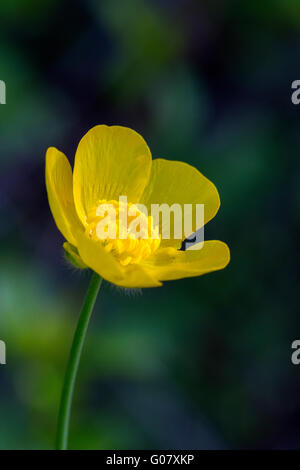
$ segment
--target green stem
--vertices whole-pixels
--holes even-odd
[[[89,322],[102,281],[102,279],[98,274],[93,273],[81,312],[79,318],[77,327],[75,333],[67,367],[61,399],[58,421],[56,448],[59,450],[66,450],[68,443],[69,424],[74,387],[83,346]]]

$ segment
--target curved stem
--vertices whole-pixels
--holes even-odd
[[[66,450],[68,443],[68,437],[71,408],[75,382],[83,346],[89,322],[102,281],[102,279],[98,274],[93,273],[83,306],[80,314],[71,349],[62,392],[58,422],[56,448],[59,450]]]

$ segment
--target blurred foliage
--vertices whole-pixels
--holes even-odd
[[[144,135],[154,156],[190,162],[214,182],[219,190],[222,204],[218,216],[205,227],[205,238],[228,241],[233,259],[226,270],[196,278],[167,283],[161,288],[128,293],[106,284],[93,316],[80,368],[71,423],[71,447],[92,449],[177,448],[300,448],[300,385],[298,369],[290,362],[292,340],[299,338],[299,252],[298,245],[300,218],[299,109],[291,104],[291,82],[298,78],[300,11],[297,0],[239,2],[235,0],[202,2],[190,0],[73,1],[71,10],[68,2],[7,1],[0,2],[0,79],[7,83],[7,104],[0,107],[0,262],[0,338],[7,343],[7,366],[0,366],[0,449],[53,448],[59,397],[74,328],[89,276],[76,274],[63,262],[62,241],[49,212],[44,183],[44,156],[46,148],[53,145],[65,152],[72,162],[78,140],[91,126],[101,123],[127,125]]]

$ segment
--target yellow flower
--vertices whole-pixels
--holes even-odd
[[[118,213],[129,213],[129,208],[137,204],[143,204],[150,210],[151,204],[179,204],[183,208],[185,204],[204,204],[204,224],[212,219],[218,211],[220,201],[216,187],[196,169],[186,163],[161,159],[152,160],[151,153],[144,139],[134,131],[126,127],[101,125],[93,128],[81,139],[76,152],[73,173],[69,162],[64,154],[52,147],[48,149],[46,156],[46,184],[50,207],[57,226],[67,241],[64,245],[66,252],[79,267],[89,267],[105,279],[117,285],[127,287],[152,287],[161,286],[163,281],[195,276],[224,268],[228,264],[230,257],[229,249],[225,243],[218,241],[206,241],[200,250],[179,251],[182,241],[176,238],[166,239],[161,237],[139,238],[127,234],[124,239],[104,240],[97,237],[97,224],[102,219],[96,211],[99,204],[111,203]],[[124,206],[118,202],[120,196],[126,196],[128,203]],[[150,226],[153,219],[149,216]]]

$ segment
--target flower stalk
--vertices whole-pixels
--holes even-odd
[[[74,390],[79,364],[84,343],[89,322],[97,297],[100,288],[102,283],[102,278],[97,273],[93,273],[87,293],[82,307],[74,337],[71,349],[64,382],[61,399],[58,421],[56,445],[56,450],[66,450],[68,446],[68,442],[69,426],[72,402]]]

